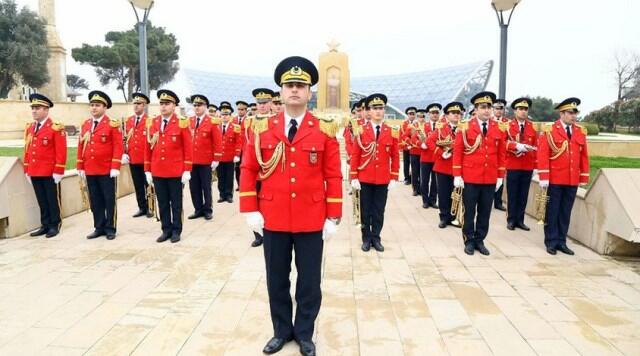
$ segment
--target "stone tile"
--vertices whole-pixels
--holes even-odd
[[[529,344],[531,345],[538,355],[543,356],[577,356],[581,355],[566,341],[561,339],[554,339],[550,340],[529,340]]]
[[[621,355],[621,353],[609,342],[584,322],[577,321],[575,322],[551,322],[552,325],[562,336],[568,342],[582,355]]]

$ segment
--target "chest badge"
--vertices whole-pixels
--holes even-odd
[[[316,164],[318,160],[318,153],[316,152],[310,152],[309,155],[309,160],[310,164]]]

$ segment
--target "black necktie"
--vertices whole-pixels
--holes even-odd
[[[38,132],[41,126],[41,122],[38,122],[35,130],[34,133],[35,134]]]
[[[137,127],[140,121],[140,117],[138,116],[136,116],[135,127]]]
[[[197,118],[196,127],[195,127],[197,130],[200,124],[201,119],[198,117]]]
[[[482,130],[483,136],[486,136],[487,134],[487,122],[483,122],[482,125]]]
[[[433,122],[431,122],[431,125],[432,131],[435,131],[435,123]]]
[[[168,123],[168,119],[163,119],[162,132],[163,134],[166,129],[166,127]]]
[[[452,126],[451,129],[453,134],[455,134],[457,127],[458,126]]]
[[[222,135],[225,135],[226,131],[226,126],[228,125],[223,125]]]
[[[291,119],[290,122],[290,128],[288,132],[288,141],[292,143],[294,139],[297,132],[297,121],[293,119]]]
[[[99,120],[95,120],[94,119],[93,124],[92,132],[94,132],[99,123]]]
[[[376,141],[378,140],[380,132],[380,126],[378,125],[376,125]]]
[[[571,140],[572,135],[571,133],[570,126],[567,125],[566,127],[566,131],[568,139]]]

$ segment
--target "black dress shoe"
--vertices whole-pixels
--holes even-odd
[[[371,243],[369,242],[364,242],[361,247],[361,248],[364,252],[368,252],[369,251],[371,247]]]
[[[270,339],[264,348],[263,351],[264,354],[272,354],[276,353],[281,350],[286,343],[292,340],[291,338],[287,339],[274,337]]]
[[[263,238],[257,238],[251,243],[251,247],[257,247],[263,244]]]
[[[429,204],[429,206],[435,209],[437,209],[440,207],[435,203],[431,203],[433,204]]]
[[[374,241],[373,240],[372,245],[376,251],[380,252],[384,252],[384,248],[382,244],[378,241]]]
[[[474,247],[474,245],[470,243],[470,244],[465,245],[464,252],[468,255],[473,255],[475,250]]]
[[[568,255],[573,255],[575,254],[574,251],[573,251],[565,245],[563,244],[558,247],[557,250],[564,253]]]
[[[494,208],[497,210],[504,211],[506,211],[506,208],[504,206],[500,205],[496,205]]]
[[[161,243],[169,239],[171,235],[171,234],[167,232],[163,232],[157,239],[156,241],[159,243]]]
[[[153,218],[154,216],[154,214],[149,211],[145,214],[147,218]]]
[[[59,234],[59,232],[58,228],[50,228],[48,232],[46,234],[46,238],[51,238]]]
[[[446,228],[447,224],[448,225],[446,221],[443,221],[441,220],[438,225],[438,227],[442,229]]]
[[[476,250],[481,253],[481,254],[486,256],[490,255],[490,252],[483,243],[479,243],[477,244],[476,245]]]
[[[233,198],[230,197],[225,200],[229,203],[233,203]]]
[[[415,196],[421,195],[416,191],[413,191],[412,195]]]
[[[44,227],[40,227],[39,229],[31,233],[30,234],[31,237],[35,237],[40,236],[47,234],[48,230],[48,229]]]
[[[299,340],[301,341],[298,341],[300,353],[304,356],[315,356],[316,354],[315,346],[313,342],[311,341],[305,341]]]
[[[176,243],[180,241],[181,239],[181,237],[179,233],[174,232],[171,236],[170,242],[172,243]]]
[[[110,232],[106,233],[106,239],[109,240],[114,240],[116,237],[116,233],[114,232]]]
[[[87,239],[94,239],[105,235],[105,233],[101,231],[97,231],[97,230],[86,236]]]
[[[514,223],[509,222],[507,225],[507,229],[512,231],[515,230],[516,226]]]
[[[530,231],[530,228],[526,225],[523,223],[519,223],[515,226],[518,228],[525,231]]]
[[[557,254],[557,250],[556,249],[551,247],[547,247],[546,249],[547,253],[549,253],[551,255],[555,255]]]
[[[143,211],[144,210],[140,210],[134,214],[133,217],[134,218],[135,218],[147,215],[147,212]]]
[[[217,200],[217,203],[221,203],[226,201],[226,199],[222,198],[221,198]]]
[[[428,209],[429,207],[429,205],[428,204],[424,204],[421,206],[425,209]]]
[[[187,217],[191,220],[196,219],[203,216],[203,214],[199,212],[195,212]]]
[[[404,181],[404,185],[409,185],[412,183],[409,181]]]
[[[209,213],[205,213],[204,215],[204,219],[207,220],[212,220],[213,216],[213,214]]]

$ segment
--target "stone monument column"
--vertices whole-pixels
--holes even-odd
[[[39,0],[39,14],[46,23],[47,39],[50,56],[47,64],[50,80],[46,85],[37,89],[54,101],[67,101],[66,78],[66,51],[60,39],[56,28],[55,13],[55,0]]]
[[[329,52],[321,53],[319,59],[319,79],[317,93],[317,110],[323,112],[349,112],[350,75],[349,70],[348,57],[346,53],[338,52],[337,47],[340,45],[334,40],[328,43],[329,48]]]

